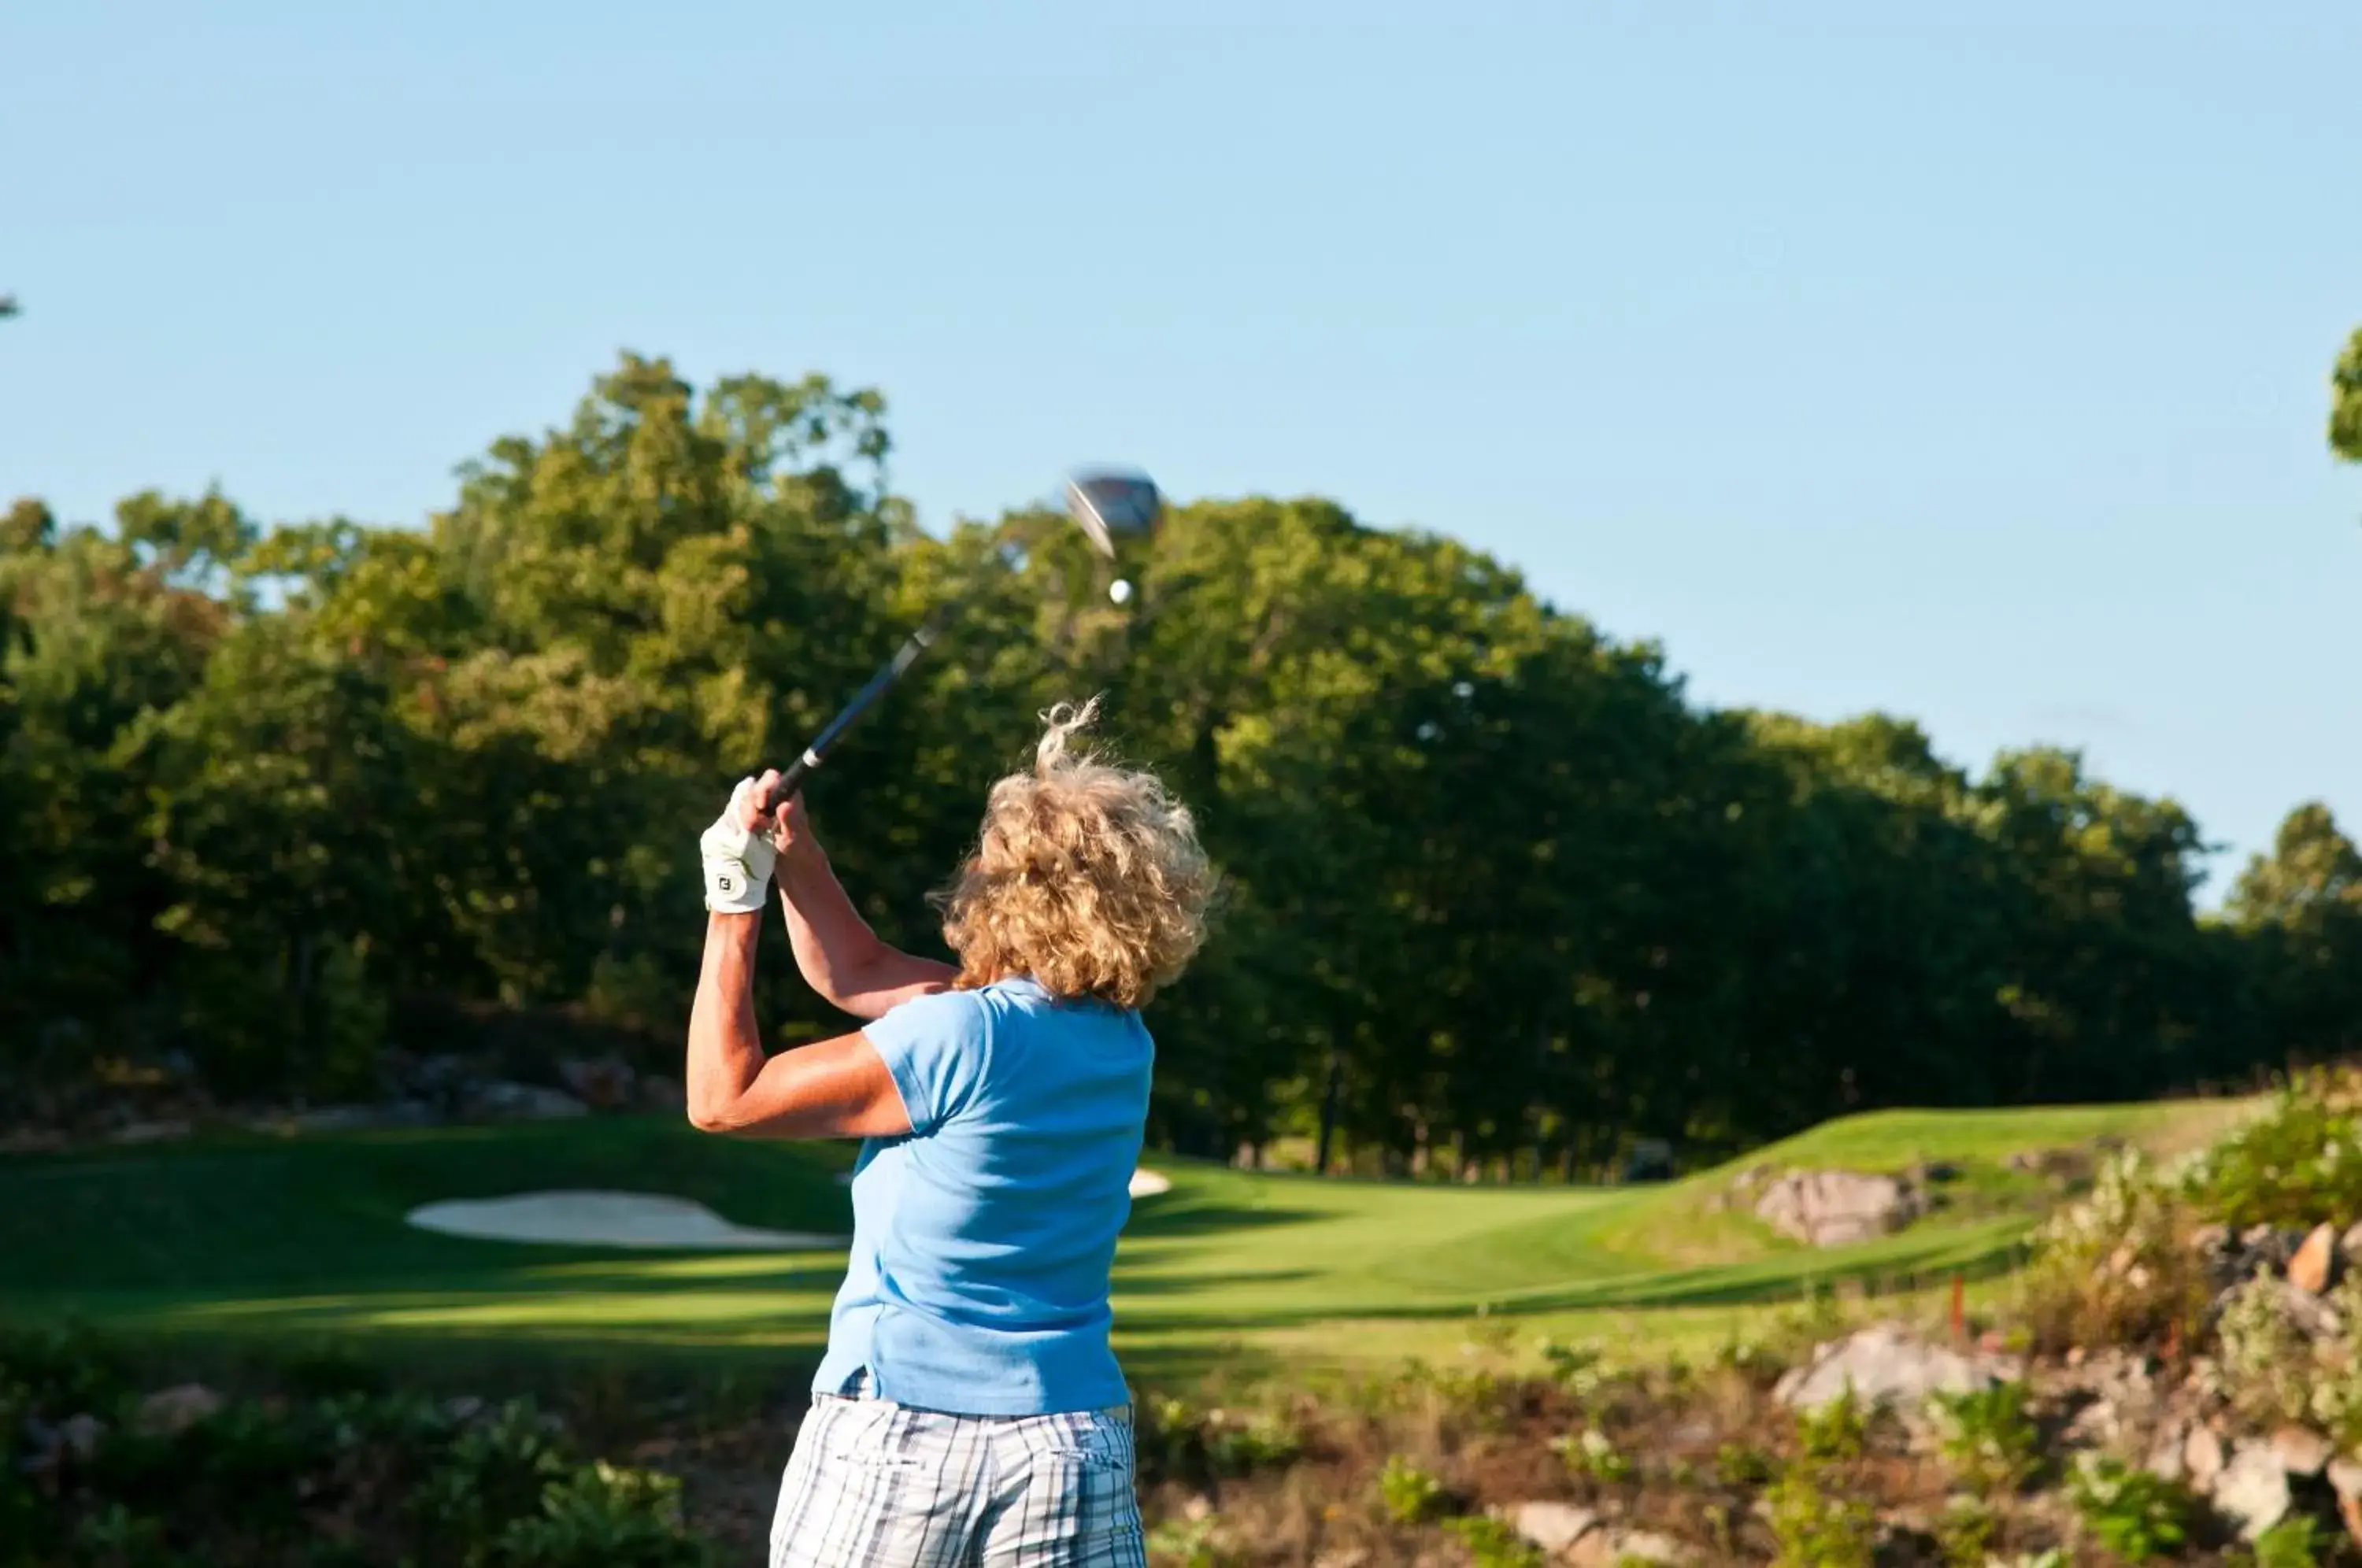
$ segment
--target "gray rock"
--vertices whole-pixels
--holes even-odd
[[[130,1122],[116,1130],[110,1136],[109,1141],[120,1144],[140,1144],[185,1139],[193,1133],[193,1126],[189,1121],[181,1118],[156,1121]]]
[[[564,1119],[587,1115],[589,1108],[579,1099],[562,1091],[527,1084],[496,1080],[479,1086],[472,1095],[469,1109],[473,1115],[491,1120],[528,1121]]]
[[[2362,1221],[2358,1221],[2343,1231],[2336,1245],[2340,1255],[2350,1264],[2362,1261]]]
[[[2009,1380],[2014,1367],[1992,1358],[1973,1357],[1928,1342],[1894,1325],[1878,1325],[1817,1353],[1811,1361],[1783,1375],[1774,1391],[1777,1398],[1794,1409],[1816,1409],[1841,1398],[1849,1386],[1863,1403],[1893,1405],[1915,1412],[1932,1392],[1975,1392]]]
[[[2334,1455],[2335,1448],[2327,1438],[2302,1427],[2288,1425],[2276,1430],[2268,1443],[2284,1472],[2290,1475],[2307,1478],[2320,1475]]]
[[[138,1408],[133,1425],[144,1435],[176,1436],[217,1412],[225,1403],[223,1397],[203,1385],[191,1383],[168,1388],[147,1396]]]
[[[557,1073],[568,1090],[585,1104],[602,1109],[621,1109],[632,1100],[635,1085],[635,1071],[620,1057],[612,1055],[590,1059],[575,1058],[560,1061]]]
[[[1564,1551],[1595,1529],[1598,1522],[1596,1512],[1562,1502],[1538,1499],[1515,1505],[1509,1511],[1509,1520],[1518,1535],[1545,1552],[1554,1554]]]
[[[434,1108],[423,1100],[403,1099],[386,1102],[329,1105],[292,1113],[281,1124],[286,1132],[309,1134],[332,1133],[433,1125],[441,1120]]]
[[[2213,1499],[2217,1511],[2237,1526],[2243,1538],[2251,1541],[2288,1516],[2293,1502],[2287,1474],[2269,1443],[2239,1443],[2213,1487]]]
[[[1694,1562],[1696,1559],[1689,1548],[1667,1536],[1647,1530],[1629,1530],[1615,1535],[1610,1562],[1619,1564],[1633,1562],[1661,1564],[1675,1568]]]
[[[1840,1246],[1871,1240],[1901,1229],[1924,1211],[1924,1200],[1912,1186],[1897,1176],[1840,1171],[1794,1172],[1772,1181],[1755,1203],[1755,1213],[1781,1233],[1816,1246]]]
[[[57,1428],[57,1436],[63,1450],[80,1460],[88,1460],[95,1453],[107,1430],[105,1423],[94,1415],[84,1412],[71,1416]]]

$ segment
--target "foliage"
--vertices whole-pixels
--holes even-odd
[[[2189,1190],[2204,1216],[2237,1230],[2253,1225],[2307,1226],[2325,1220],[2343,1224],[2362,1210],[2362,1073],[2347,1069],[2300,1073],[2276,1095],[2269,1110],[2204,1152],[2185,1175]]]
[[[1958,1480],[1987,1496],[2015,1490],[2031,1476],[2039,1460],[2040,1432],[2028,1410],[2026,1384],[2015,1380],[1998,1383],[1986,1389],[1931,1396],[1930,1407],[1938,1429],[1940,1452]]]
[[[1449,1507],[1449,1496],[1441,1481],[1401,1454],[1390,1455],[1379,1477],[1380,1498],[1388,1517],[1400,1524],[1418,1524],[1440,1517]]]
[[[2021,1314],[2038,1344],[2050,1349],[2126,1342],[2149,1342],[2194,1329],[2209,1297],[2202,1262],[2183,1239],[2188,1221],[2177,1181],[2166,1178],[2138,1150],[2125,1150],[2103,1164],[2089,1196],[2055,1212],[2036,1235],[2034,1254],[2021,1284]]]
[[[1871,1568],[1875,1553],[1877,1532],[1874,1513],[1868,1504],[1843,1496],[1827,1468],[1808,1463],[1792,1465],[1765,1496],[1768,1518],[1777,1546],[1774,1568]]]
[[[1849,1386],[1838,1397],[1816,1408],[1800,1411],[1796,1419],[1800,1448],[1806,1460],[1816,1462],[1848,1461],[1860,1458],[1866,1449],[1870,1412]]]
[[[2254,1542],[2252,1557],[2254,1568],[2318,1568],[2324,1550],[2334,1550],[2333,1541],[2324,1539],[2319,1521],[2310,1516],[2301,1514],[2289,1517],[2262,1532]]]
[[[1601,1484],[1611,1485],[1630,1481],[1637,1470],[1629,1456],[1618,1451],[1604,1432],[1595,1428],[1588,1428],[1578,1433],[1553,1439],[1551,1447],[1561,1457],[1572,1474]]]
[[[2194,1508],[2191,1497],[2180,1484],[2104,1455],[2084,1454],[2080,1459],[2070,1479],[2069,1496],[2085,1529],[2103,1548],[2132,1563],[2153,1562],[2176,1552],[2187,1539]]]
[[[489,1568],[696,1568],[707,1560],[704,1549],[682,1531],[679,1479],[662,1474],[614,1467],[602,1460],[552,1483],[542,1493],[539,1515],[511,1520],[480,1559]]]
[[[1510,1523],[1491,1515],[1472,1515],[1445,1521],[1445,1529],[1459,1539],[1467,1549],[1473,1568],[1541,1568],[1546,1560],[1541,1551],[1518,1534]]]
[[[1988,1568],[2000,1525],[1992,1508],[1981,1496],[1956,1496],[1948,1498],[1937,1528],[1938,1548],[1948,1568]]]
[[[1139,591],[1120,610],[1070,526],[1037,509],[926,536],[885,486],[886,405],[875,391],[745,375],[694,388],[666,360],[626,354],[555,428],[494,440],[423,528],[255,520],[225,496],[132,495],[102,528],[18,502],[0,533],[0,1098],[61,1117],[121,1065],[236,1099],[366,1096],[420,1018],[514,1012],[638,1030],[665,1050],[702,926],[683,843],[746,762],[791,754],[928,605],[962,592],[961,635],[868,722],[845,766],[812,784],[813,815],[865,912],[889,941],[933,945],[923,897],[958,859],[989,780],[1019,759],[1048,700],[1105,690],[1121,750],[1163,770],[1195,808],[1231,890],[1222,928],[1188,978],[1159,1001],[1154,1137],[1194,1154],[1301,1134],[1368,1169],[1588,1171],[1643,1136],[1726,1150],[1866,1105],[2117,1099],[2348,1044],[2360,923],[2334,823],[2312,808],[2246,878],[2234,921],[2200,922],[2190,899],[2203,843],[2180,806],[2108,786],[2066,751],[2006,752],[1978,776],[1945,763],[1915,725],[1882,714],[1830,724],[1696,706],[1655,646],[1622,643],[1535,597],[1513,569],[1448,537],[1368,528],[1329,502],[1257,499],[1181,506],[1120,565]],[[817,999],[767,966],[759,1010],[783,1041],[829,1024]]]

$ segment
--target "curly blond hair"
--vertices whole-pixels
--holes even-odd
[[[1125,1009],[1137,1009],[1180,975],[1201,944],[1216,879],[1188,812],[1152,773],[1118,768],[1075,743],[1097,715],[1097,699],[1082,705],[1060,704],[1043,715],[1046,726],[1032,770],[1005,777],[990,791],[977,850],[941,895],[946,941],[960,961],[959,988],[972,988],[1025,975],[1061,999],[1094,998]]]

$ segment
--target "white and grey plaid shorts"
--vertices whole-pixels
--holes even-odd
[[[1136,1487],[1134,1435],[1130,1408],[1017,1419],[963,1416],[911,1408],[874,1397],[816,1395],[786,1468],[771,1539],[770,1568],[1146,1568]]]

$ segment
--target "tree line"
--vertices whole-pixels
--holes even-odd
[[[662,360],[625,356],[559,428],[494,441],[425,528],[259,524],[224,497],[131,496],[104,529],[18,501],[0,534],[0,1089],[17,1095],[171,1059],[226,1098],[369,1094],[392,1046],[432,1050],[459,1018],[537,1017],[641,1039],[659,1055],[678,1038],[703,927],[690,843],[735,777],[792,754],[928,608],[958,594],[956,630],[811,787],[814,821],[862,909],[891,940],[939,947],[925,898],[963,854],[989,780],[1021,762],[1051,701],[1105,691],[1113,745],[1164,773],[1196,810],[1226,880],[1216,936],[1191,975],[1152,1010],[1161,1050],[1153,1137],[1203,1154],[1301,1136],[1365,1166],[1584,1172],[1647,1137],[1721,1152],[1857,1107],[2136,1097],[2362,1047],[2362,856],[2323,807],[2300,806],[2215,917],[2194,907],[2203,839],[2181,807],[2109,786],[2070,750],[2014,750],[1973,774],[1942,758],[1911,722],[1878,714],[1833,724],[1694,703],[1655,645],[1620,643],[1534,596],[1516,570],[1445,536],[1366,528],[1330,502],[1255,498],[1187,505],[1109,568],[1047,509],[923,534],[886,484],[886,410],[876,392],[745,376],[694,389]],[[761,1002],[782,1043],[837,1028],[776,944]],[[2362,459],[2362,334],[2339,366],[2332,444]],[[1120,607],[1105,591],[1118,569],[1138,589]]]

